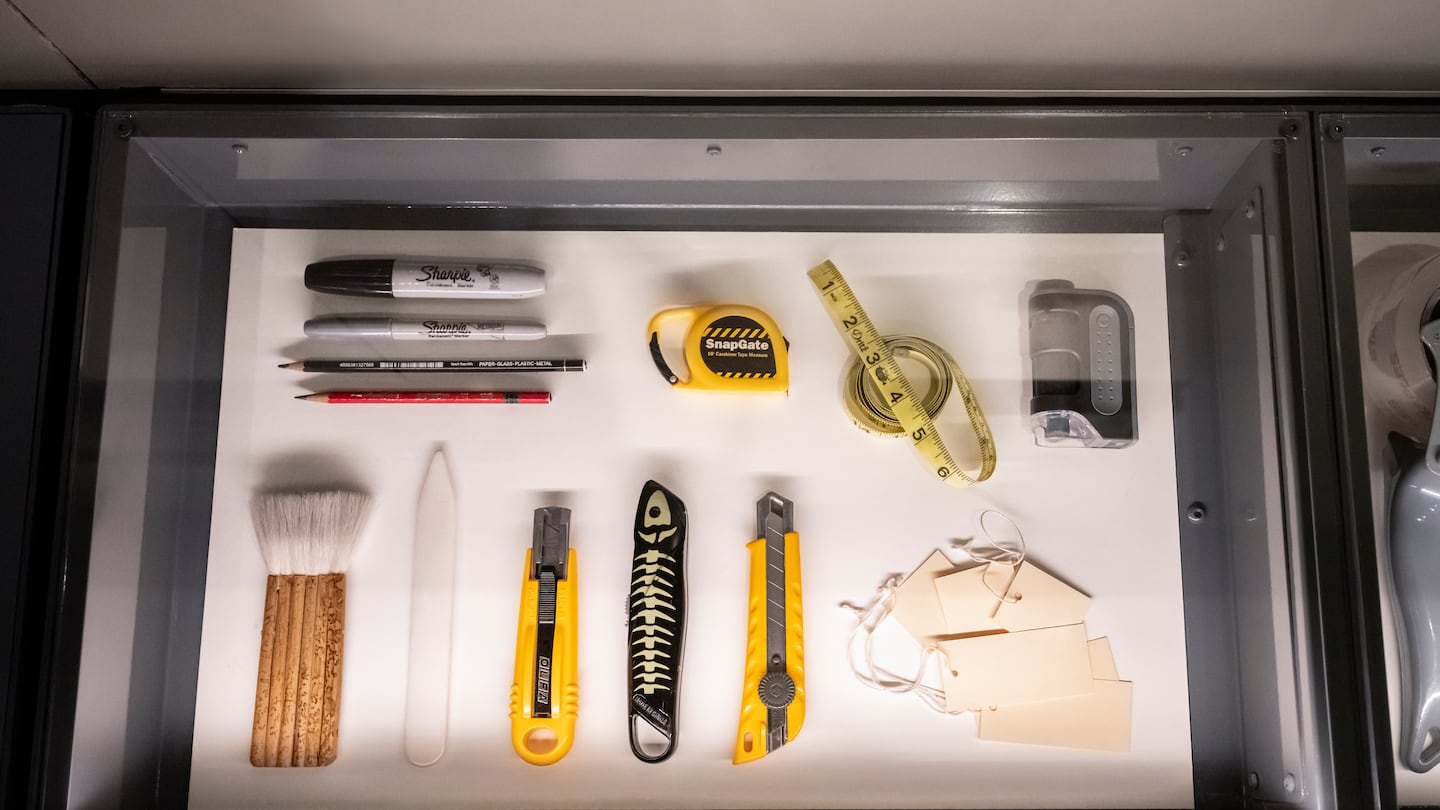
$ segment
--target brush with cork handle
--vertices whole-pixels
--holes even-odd
[[[259,547],[269,572],[262,626],[250,758],[256,767],[300,767],[329,765],[336,760],[339,734],[339,707],[345,619],[345,573],[369,509],[370,497],[357,492],[327,491],[294,493],[263,493],[252,499],[252,514]]]

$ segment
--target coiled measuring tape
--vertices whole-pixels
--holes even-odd
[[[907,336],[882,337],[861,307],[850,287],[834,264],[827,260],[807,273],[829,315],[855,355],[845,386],[845,406],[860,427],[882,435],[906,435],[937,477],[954,486],[963,486],[989,479],[997,463],[993,437],[973,389],[949,352],[928,340]],[[980,452],[980,469],[972,474],[961,469],[940,436],[933,420],[946,403],[953,389],[959,392]],[[930,385],[924,396],[919,396],[898,362],[897,355],[917,360],[930,371]]]

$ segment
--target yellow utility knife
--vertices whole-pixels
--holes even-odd
[[[515,672],[510,704],[512,744],[522,759],[536,765],[549,765],[563,758],[572,746],[578,705],[577,650],[576,553],[568,547],[570,510],[559,507],[548,507],[535,510],[532,548],[526,555],[516,647]]]
[[[793,527],[793,503],[771,491],[757,502],[757,539],[747,543],[750,554],[750,575],[746,657],[741,711],[734,758],[735,764],[756,760],[790,742],[798,734],[805,716],[805,702],[799,537]]]

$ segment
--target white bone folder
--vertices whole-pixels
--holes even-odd
[[[411,624],[405,724],[405,748],[408,761],[417,766],[430,766],[442,758],[447,742],[457,525],[455,494],[443,448],[433,456],[421,490],[417,511],[413,553]]]

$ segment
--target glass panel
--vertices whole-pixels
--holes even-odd
[[[228,207],[380,202],[389,203],[531,206],[794,206],[916,208],[960,206],[1086,205],[1135,208],[1165,203],[1174,208],[1205,208],[1230,178],[1223,167],[1236,165],[1255,148],[1253,139],[1208,139],[1199,145],[1136,138],[1092,140],[785,138],[732,138],[677,138],[416,140],[394,139],[139,138],[135,140],[198,198]]]
[[[1440,774],[1434,773],[1434,723],[1425,708],[1440,696],[1433,658],[1435,638],[1431,620],[1439,596],[1431,585],[1435,560],[1429,553],[1435,542],[1423,508],[1428,496],[1426,446],[1430,441],[1435,399],[1434,363],[1422,340],[1423,325],[1435,320],[1440,296],[1440,234],[1435,233],[1435,180],[1440,168],[1440,138],[1347,138],[1343,148],[1352,230],[1346,243],[1353,260],[1353,301],[1360,377],[1363,382],[1365,454],[1370,514],[1373,519],[1386,698],[1391,739],[1379,742],[1393,759],[1397,800],[1405,807],[1440,803]]]
[[[290,801],[570,806],[1086,806],[1122,804],[1224,806],[1250,798],[1303,807],[1334,806],[1306,585],[1288,307],[1286,148],[1278,117],[936,116],[637,115],[373,116],[114,113],[136,136],[106,138],[85,337],[82,466],[73,507],[91,560],[71,780],[71,803]],[[1119,678],[1134,682],[1130,719],[1091,695],[1126,691],[1091,673],[1043,713],[1025,700],[942,718],[911,697],[866,690],[845,660],[853,617],[834,603],[867,601],[888,575],[909,572],[937,548],[966,564],[957,546],[988,507],[1020,526],[1032,565],[1090,596],[1080,640],[1107,637]],[[318,780],[276,782],[248,762],[267,572],[251,526],[250,496],[266,489],[339,485],[365,488],[376,500],[348,575],[341,755]],[[945,345],[971,380],[1000,454],[995,478],[961,491],[938,482],[905,440],[866,436],[840,408],[846,350],[803,271],[831,255],[883,331],[921,334]],[[1034,282],[1052,277],[1118,294],[1133,313],[1138,442],[1120,449],[1039,447],[1032,434],[1027,313]],[[646,477],[658,477],[686,501],[691,521],[681,749],[669,763],[644,766],[625,749],[625,600],[636,498]],[[569,505],[579,572],[581,705],[575,748],[552,769],[532,769],[512,753],[507,714],[520,574],[535,506]],[[806,729],[759,765],[732,766],[745,656],[746,554],[754,501],[769,488],[793,498],[804,558]],[[410,766],[403,748],[415,501],[430,453],[444,445],[461,504],[446,754],[433,769]],[[729,302],[762,307],[790,340],[787,398],[671,390],[654,370],[643,324],[662,307]],[[337,255],[521,258],[545,267],[550,289],[536,300],[485,303],[350,298],[305,291],[304,266]],[[373,314],[431,319],[471,313],[546,321],[552,334],[539,344],[326,343],[302,333],[305,318]],[[575,357],[590,363],[572,375],[304,375],[275,365],[329,353],[390,360]],[[339,406],[294,401],[295,393],[361,387],[545,389],[550,406]],[[999,742],[976,737],[1074,733],[1086,711],[1093,727],[1128,730],[1122,754]],[[895,672],[916,668],[920,648],[892,621],[875,649]],[[938,422],[964,467],[979,461],[955,397]],[[986,674],[1026,660],[1053,682],[1063,644],[1035,658],[982,657]],[[1092,355],[1088,330],[1072,351]],[[664,334],[672,359],[683,338]]]

